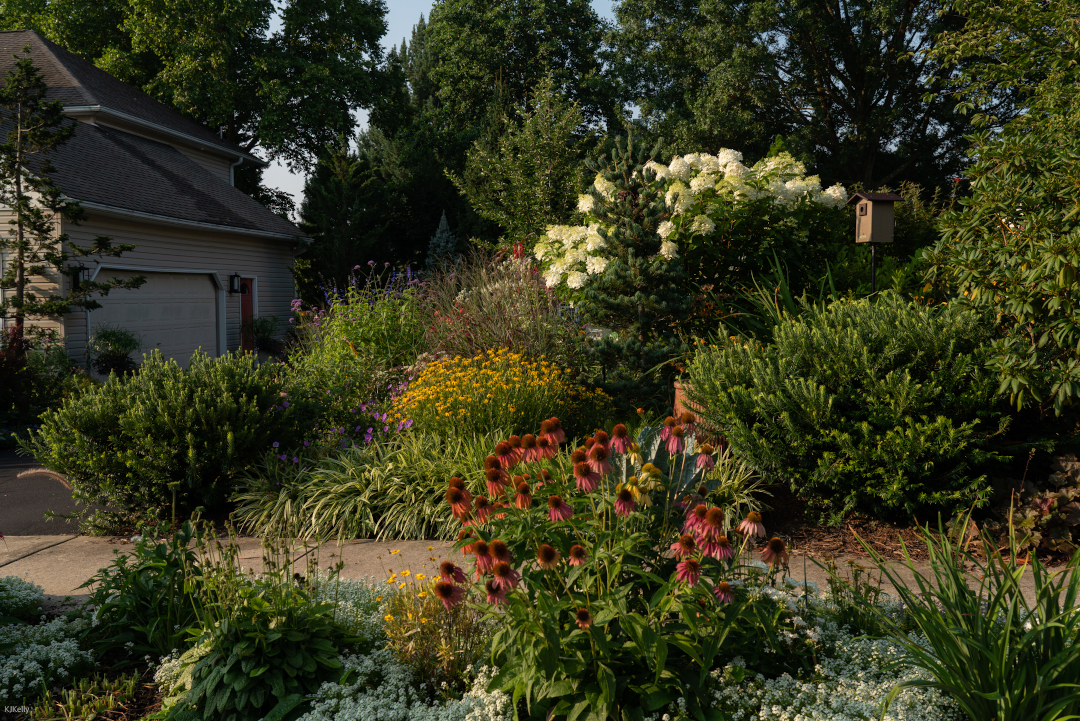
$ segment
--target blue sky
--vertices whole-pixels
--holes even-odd
[[[408,38],[411,34],[412,28],[422,14],[428,16],[435,0],[386,0],[388,8],[387,18],[388,30],[382,41],[385,49],[400,45],[402,39]],[[298,210],[302,199],[304,179],[301,175],[292,173],[282,165],[275,163],[268,167],[264,175],[264,182],[268,185],[290,193],[296,202]],[[615,0],[591,0],[592,7],[600,16],[610,20],[614,20],[613,7]],[[366,123],[366,114],[361,112],[360,117],[362,123]]]

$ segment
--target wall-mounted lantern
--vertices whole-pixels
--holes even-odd
[[[858,192],[848,200],[848,205],[856,204],[856,214],[855,235],[857,244],[869,244],[871,251],[871,292],[876,293],[876,244],[893,243],[894,219],[894,203],[903,201],[902,196],[892,193],[870,193]]]
[[[80,264],[74,267],[71,271],[73,289],[78,289],[81,285],[90,281],[92,268]]]
[[[229,293],[239,293],[241,289],[241,276],[235,273],[229,276]]]

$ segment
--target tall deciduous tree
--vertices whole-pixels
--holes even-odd
[[[465,171],[461,177],[451,173],[451,179],[480,215],[499,225],[513,241],[535,239],[550,224],[565,223],[573,212],[577,197],[583,188],[579,131],[583,118],[578,107],[560,95],[550,74],[540,81],[525,108],[518,112],[519,117],[505,122],[506,130],[494,143],[475,143],[467,157]]]
[[[671,151],[684,152],[734,147],[750,155],[764,155],[773,136],[784,135],[790,152],[814,164],[825,182],[860,183],[867,188],[909,180],[937,183],[959,168],[964,146],[962,136],[966,125],[950,96],[938,93],[926,100],[924,94],[940,90],[955,73],[957,62],[926,54],[938,33],[961,22],[956,13],[945,13],[939,0],[625,0],[617,8],[619,31],[613,35],[617,72],[626,84],[626,98],[640,106],[642,125],[668,139]],[[1004,119],[1009,113],[1008,104],[995,94],[996,114]]]
[[[7,29],[29,27],[90,60],[121,79],[130,82],[244,148],[301,168],[312,166],[324,147],[340,133],[350,133],[355,126],[354,111],[372,104],[377,84],[374,76],[382,59],[380,40],[385,33],[386,0],[289,0],[276,10],[273,0],[136,0],[77,3],[72,0],[3,0],[0,4],[0,25]],[[280,28],[269,31],[273,13],[280,12]]]
[[[7,131],[0,147],[0,203],[10,209],[9,231],[0,238],[0,250],[4,257],[4,274],[0,278],[0,288],[14,291],[14,295],[0,302],[0,317],[15,319],[14,349],[22,353],[22,329],[27,318],[45,318],[63,315],[73,308],[96,309],[101,305],[93,296],[118,288],[137,288],[145,281],[144,277],[103,282],[84,282],[69,291],[40,296],[30,289],[31,278],[53,272],[52,282],[59,282],[69,259],[94,255],[115,257],[136,247],[128,244],[114,245],[108,237],[98,236],[87,249],[70,242],[66,233],[57,233],[58,218],[76,222],[86,216],[78,203],[64,197],[62,189],[48,176],[55,171],[48,156],[75,135],[76,123],[63,117],[62,102],[45,100],[47,88],[39,70],[30,59],[31,46],[26,46],[0,88],[0,126]]]

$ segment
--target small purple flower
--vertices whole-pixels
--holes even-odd
[[[373,260],[369,260],[367,264],[369,265],[367,266],[373,266],[375,265],[375,261]]]
[[[354,268],[354,270],[359,269],[362,267],[359,265],[355,265]]]
[[[292,460],[294,464],[300,463],[299,462],[299,458],[294,456]]]
[[[285,408],[289,407],[289,402],[287,401],[283,401],[281,405]]]
[[[384,433],[389,431],[389,427],[387,424],[385,427],[384,425],[383,431]]]
[[[306,441],[306,439],[303,443],[304,446],[307,447],[310,445],[309,441]]]
[[[274,448],[278,448],[279,446],[279,442],[276,442],[276,441],[272,443],[272,447]]]
[[[280,454],[282,455],[278,456],[279,459],[284,461],[287,457],[286,454]]]

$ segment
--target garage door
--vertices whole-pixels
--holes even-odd
[[[89,312],[89,325],[91,333],[97,325],[104,323],[134,332],[142,338],[143,353],[158,349],[167,358],[172,358],[185,367],[194,351],[199,348],[211,355],[217,355],[217,317],[216,306],[217,288],[210,275],[158,272],[134,272],[103,270],[98,276],[98,280],[113,278],[125,279],[138,275],[146,276],[146,282],[136,290],[113,290],[108,297],[99,298],[102,308]]]

